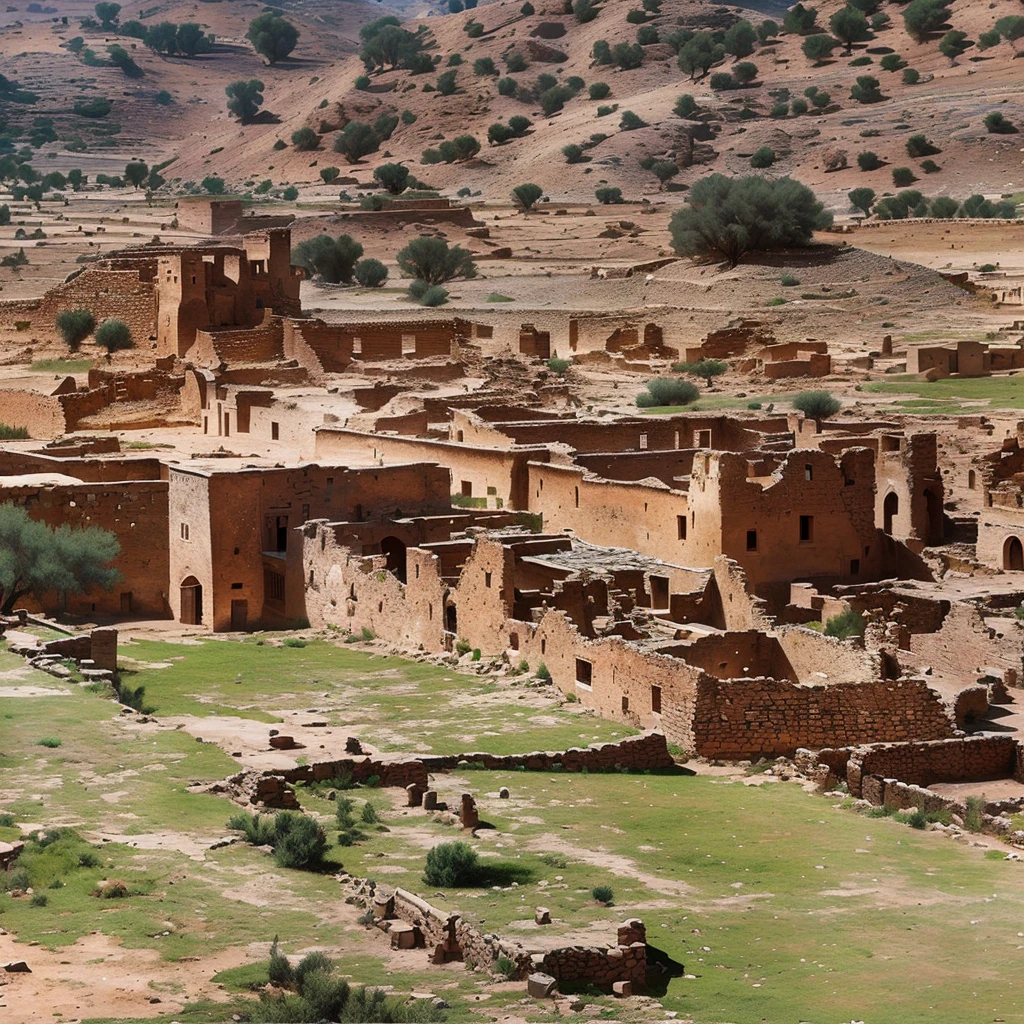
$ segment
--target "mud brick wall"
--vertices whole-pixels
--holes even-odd
[[[308,320],[286,320],[284,324],[283,351],[285,359],[294,359],[313,373],[334,372],[343,372],[351,362],[353,346],[351,334],[339,325],[329,324],[316,319]]]
[[[280,320],[275,320],[269,324],[248,328],[213,331],[200,330],[196,332],[196,340],[189,352],[190,359],[201,366],[218,366],[223,363],[253,363],[272,362],[283,358],[283,332]]]
[[[874,745],[850,752],[845,775],[852,795],[861,795],[862,783],[867,776],[896,779],[905,783],[925,787],[938,782],[978,781],[1017,777],[1021,745],[1011,736],[984,736],[948,739],[940,741]]]
[[[982,615],[982,608],[972,603],[955,602],[942,622],[941,628],[934,632],[914,632],[910,641],[910,649],[920,663],[929,665],[938,673],[967,681],[974,681],[991,668],[1003,670],[1020,667],[1024,647],[1019,630],[1007,628],[1003,638],[991,637]]]
[[[734,759],[754,757],[792,755],[798,747],[819,748],[861,744],[879,740],[887,742],[907,741],[913,738],[941,739],[951,735],[953,727],[938,695],[919,679],[827,686],[802,686],[772,679],[718,680],[703,676],[697,687],[693,726],[696,752],[702,756]]]
[[[12,449],[0,449],[0,475],[57,472],[87,481],[157,480],[161,478],[161,465],[158,459],[125,457],[114,459],[100,459],[78,458],[68,461],[68,457],[74,455],[74,449],[52,448],[53,454]]]
[[[13,330],[16,321],[30,321],[30,329],[36,337],[59,338],[55,326],[56,315],[65,310],[83,308],[91,310],[98,323],[108,318],[118,318],[127,324],[137,345],[146,341],[155,331],[157,308],[156,290],[153,283],[141,281],[136,270],[110,270],[86,268],[72,280],[58,285],[42,298],[30,302],[0,303],[0,330]]]
[[[46,395],[40,392],[6,389],[0,391],[0,402],[2,409],[0,420],[6,425],[12,427],[25,427],[32,438],[47,439],[57,437],[66,432],[68,425],[63,403],[62,396]]]
[[[831,355],[821,355],[815,354],[806,359],[797,359],[780,361],[764,362],[763,371],[766,378],[770,380],[797,377],[821,377],[828,376],[832,371]]]
[[[24,507],[31,517],[54,527],[66,524],[75,527],[97,526],[115,533],[122,549],[113,563],[123,578],[110,592],[94,589],[79,595],[68,595],[66,608],[73,614],[144,614],[164,618],[168,610],[166,595],[169,566],[168,513],[168,484],[162,481],[128,481],[119,483],[95,483],[65,486],[2,488],[0,498]],[[42,607],[55,608],[61,604],[59,595],[48,595]],[[121,595],[131,594],[130,602]]]
[[[118,632],[116,628],[105,627],[71,637],[53,640],[44,644],[43,648],[46,653],[54,653],[80,662],[85,659],[93,659],[96,668],[117,671],[117,646]]]

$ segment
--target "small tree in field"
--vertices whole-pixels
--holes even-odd
[[[688,373],[705,381],[706,385],[710,387],[714,378],[728,371],[729,365],[726,361],[708,358],[702,358],[696,361],[673,364],[673,370],[677,372]]]
[[[230,113],[238,118],[243,124],[252,122],[263,103],[263,91],[265,87],[262,81],[255,79],[236,81],[228,85],[225,90],[228,100],[227,106]]]
[[[848,193],[848,198],[851,204],[854,208],[862,211],[866,216],[870,216],[872,206],[877,195],[873,189],[865,187],[858,187]]]
[[[118,20],[121,9],[121,5],[114,2],[100,2],[95,5],[94,10],[100,22],[100,27],[108,31],[113,31]]]
[[[107,351],[108,357],[116,351],[130,349],[134,344],[129,327],[122,320],[111,318],[103,321],[95,332],[95,342]]]
[[[96,321],[91,311],[85,309],[63,310],[56,318],[56,326],[64,341],[72,352],[77,352],[81,344],[95,329]]]
[[[538,185],[531,183],[527,183],[515,187],[512,191],[513,198],[517,204],[522,208],[524,212],[528,212],[543,195],[543,189]]]
[[[343,155],[352,163],[358,163],[365,156],[379,149],[380,139],[370,125],[356,121],[350,121],[337,137],[334,144],[334,150]]]
[[[471,278],[475,276],[476,270],[469,251],[459,246],[450,247],[444,239],[428,236],[421,236],[412,241],[397,254],[398,265],[405,274],[428,285],[439,285],[458,277]]]
[[[816,65],[819,65],[832,56],[833,51],[839,44],[838,40],[827,34],[815,34],[805,38],[802,47],[803,54]]]
[[[133,185],[136,190],[140,187],[149,175],[149,167],[144,161],[132,161],[126,164],[124,175],[126,181]]]
[[[612,205],[624,203],[621,188],[605,186],[595,190],[595,197],[600,204],[605,205]]]
[[[820,421],[829,418],[837,413],[841,407],[841,402],[826,390],[812,390],[799,393],[793,398],[792,403],[797,410],[801,411],[808,417]]]
[[[844,640],[849,638],[863,636],[865,628],[865,623],[863,617],[855,609],[849,608],[843,612],[828,619],[824,627],[824,635]]]

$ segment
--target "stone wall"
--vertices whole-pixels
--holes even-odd
[[[789,756],[799,747],[820,748],[880,741],[903,741],[951,737],[954,727],[938,694],[922,680],[907,679],[866,683],[808,686],[770,679],[715,680],[703,675],[697,687],[692,729],[696,741],[693,749],[702,756],[735,759],[759,756]]]
[[[93,660],[95,668],[113,671],[117,671],[117,650],[118,632],[116,628],[106,627],[69,637],[52,640],[42,644],[42,650],[48,654],[57,654],[80,663],[84,660]]]
[[[348,901],[372,910],[376,927],[390,936],[393,948],[425,948],[433,964],[458,960],[494,972],[500,959],[509,960],[513,966],[512,978],[521,980],[534,971],[547,974],[558,982],[594,985],[607,991],[617,982],[628,982],[638,989],[646,986],[647,964],[646,929],[641,921],[634,918],[618,927],[616,945],[605,947],[565,946],[532,953],[523,943],[482,931],[457,912],[439,909],[417,895],[399,887],[392,889],[364,879],[350,879],[347,885],[350,895]]]

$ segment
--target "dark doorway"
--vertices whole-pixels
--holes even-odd
[[[232,631],[245,631],[247,628],[247,600],[236,600],[231,600],[231,627]]]
[[[386,556],[386,561],[387,570],[395,575],[403,584],[407,580],[407,564],[406,545],[399,539],[393,536],[389,536],[382,539],[380,543],[381,553]]]
[[[202,586],[194,576],[188,576],[182,583],[180,589],[180,604],[181,608],[180,621],[184,624],[198,625],[203,623],[203,603]]]
[[[944,536],[944,520],[942,503],[932,490],[924,491],[928,518],[928,534],[927,543],[932,544],[941,544]]]
[[[891,535],[893,531],[893,523],[894,519],[899,513],[899,499],[897,493],[891,492],[884,498],[883,509],[883,515],[884,523],[883,530],[886,534]]]
[[[455,604],[447,604],[445,611],[445,617],[446,631],[453,634],[457,634],[458,630],[457,619],[457,610]]]
[[[1004,547],[1004,569],[1015,571],[1019,571],[1024,570],[1024,548],[1019,538],[1015,536],[1011,536],[1006,541]]]

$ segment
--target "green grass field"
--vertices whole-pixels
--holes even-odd
[[[469,838],[456,826],[406,807],[400,792],[360,788],[345,795],[376,806],[384,829],[364,825],[365,840],[329,850],[330,865],[390,885],[401,884],[501,935],[532,941],[534,906],[549,906],[555,923],[543,934],[584,945],[611,942],[617,922],[636,915],[646,922],[650,944],[686,969],[654,992],[669,1009],[704,1024],[865,1021],[871,1024],[953,1024],[1024,1019],[1024,989],[1015,979],[1024,946],[1024,866],[888,819],[872,819],[792,784],[670,774],[573,774],[467,771],[434,779],[441,799],[454,803],[467,788],[477,796],[484,828]],[[271,856],[243,843],[210,850],[236,808],[219,796],[187,792],[190,782],[222,779],[239,767],[227,753],[173,728],[138,727],[105,695],[28,669],[20,658],[0,650],[1,685],[11,688],[0,707],[5,812],[34,827],[72,826],[93,845],[97,862],[79,867],[77,840],[34,857],[35,885],[48,897],[45,907],[0,892],[0,924],[23,941],[61,950],[95,928],[173,960],[196,955],[195,971],[212,976],[202,957],[278,937],[286,953],[322,946],[356,982],[393,985],[397,991],[441,991],[450,1003],[449,1024],[483,1020],[471,999],[490,985],[485,974],[389,961],[386,937],[358,926],[332,874],[279,869]],[[472,734],[479,749],[518,750],[576,744],[625,732],[522,687],[320,641],[298,648],[210,640],[197,644],[131,643],[121,649],[160,715],[233,713],[269,720],[284,707],[324,706],[324,693],[333,694],[330,714],[372,740],[375,731],[438,750],[464,749],[459,737]],[[421,881],[426,850],[454,837],[471,841],[487,870],[483,887],[438,892]],[[522,1013],[539,1024],[550,1020],[549,1009],[514,1006],[522,991],[491,992],[482,1009]],[[220,1022],[243,1005],[198,1003],[172,1017],[191,1024]],[[312,789],[299,788],[300,802],[334,834],[334,803]],[[261,959],[217,978],[231,993],[262,977]],[[131,896],[105,901],[92,894],[102,879],[123,879]],[[601,1018],[631,1020],[625,1007],[599,997]],[[598,884],[613,888],[614,906],[597,905],[590,892]],[[17,838],[20,827],[0,825],[0,839]],[[38,746],[41,737],[60,738],[59,748]]]
[[[934,413],[955,415],[981,411],[985,409],[1024,409],[1024,376],[973,378],[946,378],[931,382],[923,382],[911,376],[902,375],[896,378],[862,385],[861,390],[868,393],[915,397],[896,398],[893,403],[898,410],[920,414]]]
[[[93,359],[86,357],[81,358],[53,359],[37,360],[30,365],[31,372],[76,374],[85,372],[93,367]]]

